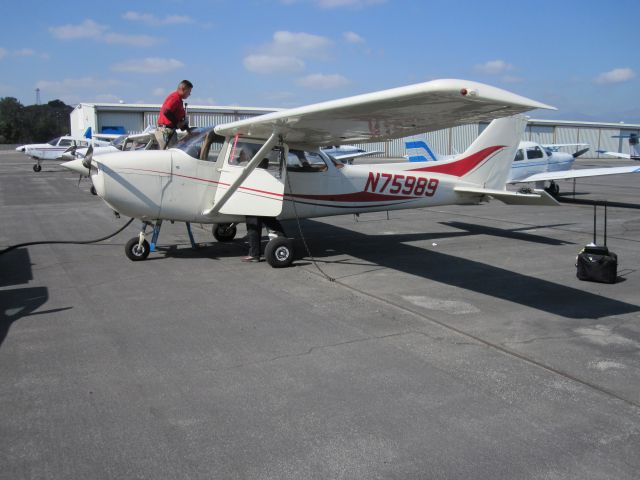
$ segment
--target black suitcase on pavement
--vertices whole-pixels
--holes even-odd
[[[618,262],[617,255],[609,250],[606,244],[606,231],[607,213],[605,204],[604,246],[600,246],[596,245],[596,205],[594,205],[594,239],[593,243],[584,247],[578,255],[576,260],[577,274],[577,278],[581,280],[608,283],[615,283],[617,276],[617,268]]]

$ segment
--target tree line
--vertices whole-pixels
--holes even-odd
[[[2,97],[0,101],[0,144],[42,143],[56,137],[70,133],[70,113],[74,108],[59,100],[54,100],[42,105],[23,106],[15,97]]]

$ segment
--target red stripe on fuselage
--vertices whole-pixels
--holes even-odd
[[[461,177],[467,174],[492,154],[499,150],[505,148],[505,146],[491,146],[483,149],[462,159],[449,163],[443,164],[439,164],[423,167],[407,170],[409,171],[432,172],[441,173]]]
[[[395,195],[391,195],[379,194],[371,192],[360,191],[358,192],[339,194],[324,194],[320,195],[302,194],[287,194],[287,197],[315,200],[319,200],[341,202],[375,202],[393,200],[417,199],[422,197]]]

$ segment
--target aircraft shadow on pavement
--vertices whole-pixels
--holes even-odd
[[[529,230],[547,228],[552,228],[569,225],[571,224],[565,224],[543,225],[534,227],[528,226],[516,229],[503,229],[468,223],[452,221],[450,222],[438,222],[442,225],[445,225],[454,228],[466,231],[470,234],[475,235],[487,235],[550,245],[568,245],[575,244],[575,242],[569,242],[527,232]]]
[[[4,287],[13,285],[26,284],[33,279],[33,275],[31,266],[31,262],[28,249],[24,248],[19,248],[0,256],[0,287]]]
[[[45,287],[31,287],[29,288],[23,288],[7,290],[0,290],[0,346],[3,344],[12,323],[23,317],[30,315],[36,310],[48,301],[48,289]]]
[[[398,235],[369,235],[306,219],[303,224],[303,230],[314,256],[320,258],[325,255],[334,255],[338,252],[384,267],[396,270],[419,277],[516,303],[553,314],[571,318],[587,318],[591,319],[640,311],[640,306],[627,303],[514,271],[471,260],[410,245],[405,242],[429,240],[435,238],[433,233]],[[296,242],[300,255],[304,255],[301,242]],[[529,235],[521,232],[518,239],[526,240]],[[533,242],[539,242],[539,236],[532,235]],[[567,267],[574,267],[572,260]]]

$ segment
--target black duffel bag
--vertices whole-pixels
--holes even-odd
[[[578,255],[576,260],[577,274],[577,278],[581,280],[591,281],[605,283],[616,283],[618,260],[616,254],[609,251],[606,246],[585,246]]]

